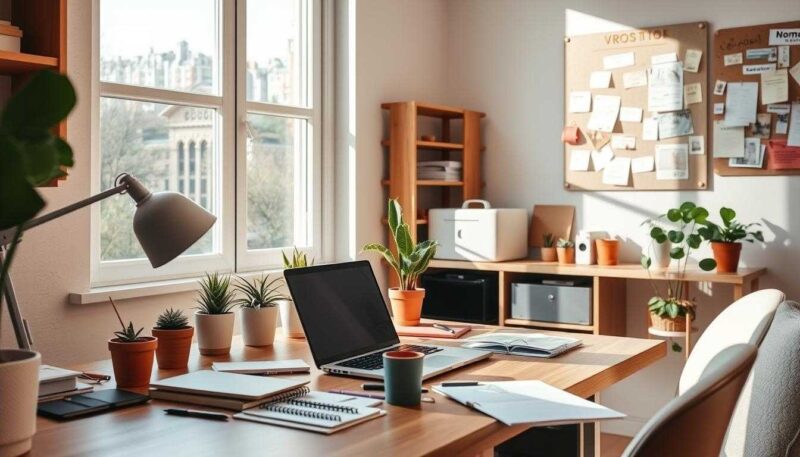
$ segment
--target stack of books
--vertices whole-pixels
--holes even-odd
[[[458,161],[420,161],[417,165],[417,179],[424,180],[459,181],[461,180],[462,174],[462,163]]]
[[[76,371],[68,370],[47,365],[41,365],[39,373],[39,403],[61,399],[71,396],[93,391],[93,386],[78,382],[78,377],[81,373]]]

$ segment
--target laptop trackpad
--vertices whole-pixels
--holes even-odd
[[[457,357],[444,355],[434,354],[436,355],[431,355],[424,358],[424,366],[427,368],[439,368],[449,366],[454,364],[460,361],[461,359]]]

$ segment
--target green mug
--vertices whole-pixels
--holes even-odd
[[[425,353],[411,351],[391,351],[383,354],[385,399],[387,403],[397,406],[415,406],[420,404],[421,400],[423,361]]]

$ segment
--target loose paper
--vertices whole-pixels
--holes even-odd
[[[587,129],[609,133],[613,131],[619,113],[621,100],[619,96],[603,95],[595,95],[593,103],[594,107],[587,125]]]
[[[655,146],[656,175],[656,179],[661,180],[683,180],[688,179],[689,175],[688,164],[688,145],[684,144],[660,144]]]
[[[672,53],[668,53],[655,55],[651,56],[651,65],[655,65],[672,62],[677,62],[677,53],[673,52]]]
[[[741,52],[739,53],[732,54],[726,55],[724,57],[724,65],[726,66],[730,66],[740,64],[744,63],[743,62],[743,57]]]
[[[798,84],[800,84],[800,61],[792,67],[789,71],[789,72]]]
[[[609,71],[593,71],[590,75],[590,80],[589,84],[591,89],[597,89],[608,88],[610,84],[612,73]]]
[[[721,115],[724,114],[725,106],[725,104],[721,102],[717,103],[714,103],[713,108],[713,114],[717,115]]]
[[[590,155],[591,151],[582,149],[572,149],[570,152],[570,156],[569,171],[588,171],[589,167]]]
[[[619,150],[632,150],[636,149],[636,137],[627,135],[612,135],[611,140],[611,148]]]
[[[724,121],[720,120],[714,120],[713,151],[713,156],[719,158],[742,157],[744,154],[744,127],[730,127],[726,126]]]
[[[702,88],[701,83],[692,83],[684,86],[684,101],[686,106],[693,104],[702,103]]]
[[[614,157],[614,153],[610,145],[606,145],[599,151],[591,151],[591,157],[595,172],[596,171],[600,171],[604,169],[611,161]]]
[[[631,161],[631,159],[627,157],[616,157],[604,168],[602,180],[603,184],[621,186],[627,186],[629,181]]]
[[[792,29],[770,29],[769,41],[769,45],[800,45],[800,29],[796,28]]]
[[[787,145],[796,147],[800,146],[800,102],[793,102],[791,107],[792,113],[790,119],[789,129],[787,141]]]
[[[696,73],[698,72],[702,56],[702,51],[695,49],[687,49],[685,54],[684,61],[684,71]]]
[[[779,46],[778,51],[777,62],[778,68],[788,68],[790,65],[790,46]]]
[[[606,56],[603,59],[603,66],[604,70],[609,70],[631,66],[635,65],[635,59],[633,51],[624,53]]]
[[[769,47],[771,48],[764,48],[746,49],[746,59],[751,60],[767,60],[770,62],[777,62],[777,48]]]
[[[756,121],[756,116],[758,93],[758,83],[752,82],[730,82],[727,87],[725,122],[725,126],[748,126]]]
[[[743,75],[750,75],[766,73],[774,72],[776,69],[776,64],[771,64],[744,65],[743,64],[742,71]]]
[[[725,81],[717,80],[714,87],[714,92],[713,90],[714,95],[722,95],[724,94],[727,83]]]
[[[754,168],[763,168],[764,149],[766,148],[761,146],[759,138],[745,138],[744,156],[739,158],[729,158],[729,167]]]
[[[679,110],[683,108],[683,72],[680,62],[672,62],[652,66],[650,70],[648,85],[648,109],[652,112],[662,112]]]
[[[658,116],[658,125],[659,137],[661,140],[676,137],[690,135],[694,133],[691,111],[688,109],[662,114]]]
[[[656,117],[645,118],[642,127],[642,139],[648,141],[657,141],[659,136],[658,127],[658,118]]]
[[[591,111],[591,91],[570,91],[569,106],[569,112],[574,113],[585,113]]]
[[[700,135],[701,136],[689,136],[688,142],[689,150],[690,155],[705,155],[705,145],[704,136]]]
[[[751,136],[766,139],[770,139],[771,127],[771,113],[759,113],[757,116],[757,122],[750,125],[751,131]]]
[[[620,113],[620,121],[625,122],[634,122],[638,123],[642,121],[643,111],[641,108],[631,107],[626,107],[622,106]]]
[[[654,168],[654,156],[646,156],[642,157],[637,157],[632,159],[631,166],[632,173],[636,174],[637,173],[652,172]]]
[[[772,140],[768,142],[767,153],[769,157],[767,164],[767,169],[800,169],[800,147],[792,147],[787,145],[785,140]]]
[[[646,86],[647,84],[647,70],[639,70],[637,71],[623,73],[623,85],[625,89]]]

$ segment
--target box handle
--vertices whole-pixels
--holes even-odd
[[[463,208],[469,208],[471,203],[477,203],[482,205],[484,209],[487,209],[491,208],[491,204],[486,200],[480,199],[468,199],[463,202],[462,207]]]

